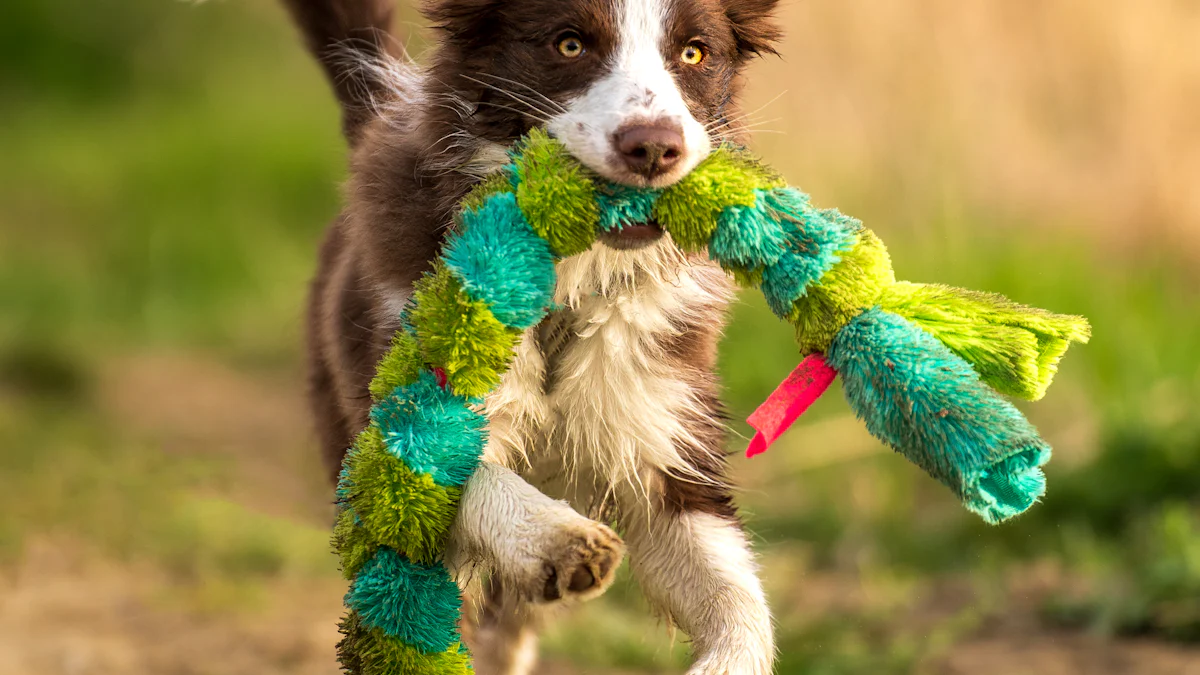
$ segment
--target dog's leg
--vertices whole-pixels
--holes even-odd
[[[497,579],[489,579],[480,587],[473,586],[478,595],[478,600],[469,606],[464,623],[464,637],[472,652],[474,669],[477,675],[527,675],[532,672],[537,660],[537,648],[542,606],[523,601],[507,591]]]
[[[494,463],[484,461],[465,485],[457,518],[449,536],[448,559],[460,577],[470,573],[473,562],[489,570],[504,592],[498,602],[493,637],[501,641],[492,647],[504,651],[496,660],[510,665],[495,672],[499,675],[524,675],[531,666],[537,638],[521,604],[541,604],[596,597],[609,587],[625,550],[622,541],[609,527],[580,515],[566,503],[548,498],[509,469]]]
[[[718,515],[690,506],[658,501],[637,500],[622,509],[632,569],[648,599],[693,639],[695,663],[688,675],[770,675],[775,654],[772,623],[748,541],[738,521],[727,515]]]
[[[569,598],[586,599],[599,595],[607,588],[623,555],[624,547],[620,539],[609,527],[580,515],[566,503],[549,498],[507,468],[484,461],[465,485],[450,544],[455,562],[477,561],[485,565],[519,598],[534,602],[550,602]]]

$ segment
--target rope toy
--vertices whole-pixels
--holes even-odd
[[[706,253],[745,286],[761,288],[773,313],[793,324],[803,362],[749,419],[758,432],[747,451],[752,456],[766,449],[841,374],[848,402],[870,432],[951,489],[967,508],[993,524],[1023,512],[1045,492],[1041,468],[1052,452],[1029,422],[1001,394],[1036,400],[1044,394],[1069,343],[1088,341],[1087,320],[1019,305],[996,295],[896,280],[884,244],[857,221],[836,211],[813,208],[807,196],[738,148],[721,146],[677,184],[662,190],[633,188],[600,181],[543,131],[534,130],[513,147],[510,164],[483,181],[461,202],[454,229],[432,271],[416,284],[414,296],[369,388],[374,403],[368,427],[359,434],[345,459],[337,491],[339,511],[333,542],[350,585],[338,653],[346,672],[360,674],[446,675],[468,673],[471,660],[458,631],[462,595],[441,558],[463,487],[481,459],[487,420],[477,409],[508,367],[520,336],[552,309],[556,261],[588,250],[600,232],[656,221],[683,251]]]

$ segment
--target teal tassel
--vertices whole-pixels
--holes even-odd
[[[428,473],[436,484],[444,486],[457,486],[466,482],[478,464],[484,446],[486,419],[470,407],[468,399],[457,395],[439,385],[435,376],[430,371],[423,371],[416,383],[397,388],[395,392],[371,409],[371,419],[380,427],[387,450],[402,460],[416,473]]]
[[[598,187],[596,197],[600,212],[599,228],[604,232],[618,231],[625,226],[642,224],[653,220],[653,206],[662,190],[643,188],[638,188],[615,184],[606,184]]]
[[[751,207],[733,205],[726,207],[719,218],[717,228],[709,244],[709,255],[726,269],[738,269],[755,270],[774,264],[787,252],[787,234],[782,224],[769,209],[769,204],[773,203],[767,191],[755,190],[755,205]]]
[[[864,420],[869,431],[950,488],[962,499],[966,507],[993,524],[1024,512],[1044,493],[1045,483],[1040,467],[1050,458],[1050,448],[1021,413],[982,382],[970,365],[912,322],[876,308],[860,314],[836,335],[826,358],[844,379],[845,395],[856,414]]]
[[[345,605],[358,614],[367,626],[379,629],[426,653],[442,653],[460,641],[458,626],[461,608],[459,589],[442,563],[423,565],[414,563],[390,548],[382,548],[362,568],[345,597]]]
[[[819,281],[840,259],[840,254],[854,244],[854,230],[852,225],[857,222],[831,210],[819,211],[809,205],[807,196],[793,188],[782,188],[763,192],[765,206],[775,217],[780,218],[787,237],[787,249],[776,262],[767,266],[763,273],[762,290],[769,306],[778,317],[789,318],[795,301],[806,294],[808,288]]]
[[[509,327],[524,329],[537,323],[545,314],[551,302],[555,284],[554,257],[547,242],[536,234],[525,220],[513,193],[499,193],[490,196],[480,208],[462,213],[463,231],[451,241],[444,255],[445,265],[458,277],[468,297],[485,302],[499,321]]]

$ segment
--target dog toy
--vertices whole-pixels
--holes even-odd
[[[339,658],[347,672],[364,674],[445,675],[468,672],[471,660],[459,637],[460,591],[441,559],[462,489],[482,457],[486,420],[477,408],[498,383],[524,330],[537,324],[552,307],[556,261],[589,249],[600,232],[656,221],[684,251],[706,253],[745,286],[760,287],[774,313],[794,325],[803,362],[749,420],[758,430],[748,453],[761,453],[840,373],[848,401],[870,432],[949,487],[969,509],[993,524],[1022,512],[1044,493],[1043,466],[1051,449],[1001,393],[1035,400],[1043,395],[1068,344],[1089,338],[1086,320],[1021,306],[996,295],[896,281],[884,245],[857,221],[832,210],[815,209],[807,197],[738,148],[721,146],[679,182],[665,189],[638,189],[600,181],[543,131],[535,130],[513,147],[510,164],[481,183],[461,202],[454,229],[432,271],[416,284],[414,296],[369,388],[373,401],[369,422],[346,455],[337,491],[339,511],[333,542],[349,581]]]

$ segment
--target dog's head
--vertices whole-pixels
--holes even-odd
[[[473,108],[467,123],[470,134],[499,142],[512,140],[534,126],[545,125],[583,164],[611,181],[639,186],[665,187],[677,181],[706,157],[716,141],[735,129],[733,99],[741,66],[753,55],[771,52],[779,33],[770,16],[778,0],[435,0],[426,11],[444,33],[442,49],[434,73]]]

